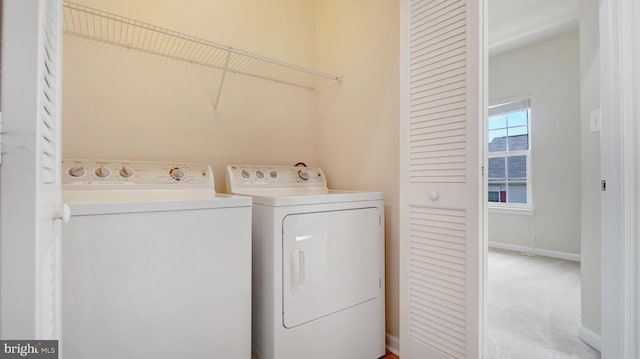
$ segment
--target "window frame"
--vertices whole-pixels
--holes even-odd
[[[488,111],[486,132],[487,154],[486,158],[487,168],[487,201],[488,207],[492,212],[503,213],[533,214],[534,210],[532,192],[533,185],[532,180],[532,132],[531,117],[532,113],[530,97],[506,101],[498,101],[489,106]],[[527,188],[526,192],[527,198],[527,203],[493,202],[489,201],[489,171],[488,164],[490,158],[506,158],[511,156],[525,156],[526,160],[526,180]],[[489,152],[489,118],[498,115],[519,111],[522,110],[527,110],[527,124],[528,146],[528,150],[517,150],[509,151]],[[505,171],[508,171],[508,164],[505,162]],[[508,187],[508,181],[505,182]]]

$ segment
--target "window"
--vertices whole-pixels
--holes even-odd
[[[519,101],[506,103],[489,107],[488,132],[488,200],[491,206],[522,207],[531,207],[530,162],[530,100]]]

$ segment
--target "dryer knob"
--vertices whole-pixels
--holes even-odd
[[[257,178],[261,179],[264,178],[264,173],[262,171],[258,170],[255,173]]]
[[[169,171],[172,178],[177,181],[180,181],[186,178],[187,176],[187,171],[182,168],[178,167],[174,167]]]
[[[276,179],[278,176],[278,174],[276,170],[273,170],[269,172],[269,176],[273,179]]]
[[[72,177],[79,177],[83,176],[86,172],[86,170],[84,166],[80,165],[76,166],[71,167],[68,171],[68,174]]]
[[[124,166],[120,169],[119,173],[123,178],[127,178],[131,177],[134,173],[133,169],[132,169],[128,167]]]
[[[298,177],[302,180],[305,181],[309,180],[309,176],[308,172],[303,171],[299,171],[298,173]]]
[[[101,167],[96,168],[94,172],[97,177],[103,178],[107,177],[111,174],[111,170],[109,168],[101,166]]]
[[[244,170],[241,171],[241,176],[246,179],[248,179],[250,177],[250,173],[248,171]]]

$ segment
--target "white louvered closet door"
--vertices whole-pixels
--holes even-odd
[[[60,339],[60,234],[61,230],[60,149],[60,114],[61,4],[61,0],[3,0],[3,7],[1,105],[3,123],[2,160],[0,167],[0,318],[0,333],[4,339]]]
[[[483,0],[402,0],[401,47],[402,54],[400,167],[401,171],[400,227],[401,249],[401,318],[400,349],[402,359],[461,358],[476,359],[482,357],[482,299],[480,282],[482,277],[481,212],[482,197],[481,171],[482,157],[481,136],[483,104],[481,88],[484,62],[481,55]]]

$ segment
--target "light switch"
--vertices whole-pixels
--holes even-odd
[[[601,113],[600,109],[596,109],[591,111],[590,116],[590,131],[593,133],[602,131],[601,130]]]

